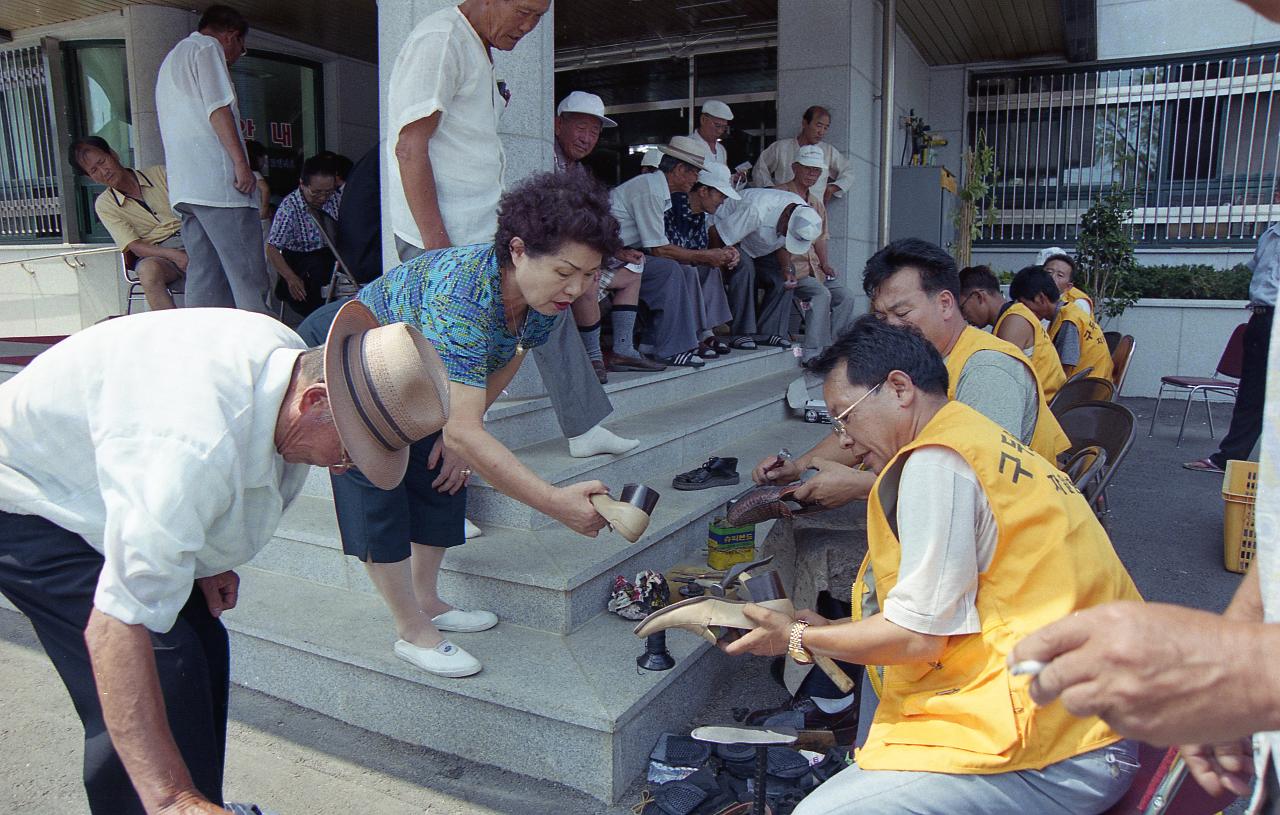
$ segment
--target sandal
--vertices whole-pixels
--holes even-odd
[[[727,356],[731,351],[731,346],[727,343],[714,336],[703,341],[721,356]]]
[[[1224,474],[1225,470],[1214,463],[1211,458],[1207,457],[1202,459],[1190,462],[1187,462],[1182,465],[1185,469],[1202,472],[1206,472],[1218,474]]]
[[[760,344],[767,347],[790,348],[793,343],[779,335],[770,335],[769,337],[761,341]]]
[[[740,336],[733,339],[730,344],[731,349],[744,350],[756,350],[758,346],[753,338],[748,336]]]
[[[695,353],[700,357],[704,359],[715,359],[719,357],[719,353],[705,341],[696,349]]]
[[[678,367],[684,367],[701,368],[705,364],[704,360],[691,351],[686,351],[664,359],[663,362],[668,365]]]

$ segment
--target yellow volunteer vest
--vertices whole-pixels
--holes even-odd
[[[1005,659],[1015,644],[1027,635],[1075,611],[1117,600],[1142,599],[1085,499],[1056,467],[1017,441],[1009,433],[968,406],[953,401],[946,404],[913,440],[885,467],[872,490],[868,507],[868,561],[875,578],[875,593],[881,607],[897,580],[902,549],[880,498],[882,484],[895,483],[910,452],[924,445],[940,445],[957,451],[975,471],[995,519],[999,537],[990,567],[979,575],[976,600],[982,632],[950,638],[938,662],[884,666],[879,704],[865,746],[855,754],[857,766],[872,770],[906,770],[964,774],[991,774],[1041,768],[1117,741],[1121,738],[1097,717],[1076,718],[1059,701],[1040,708],[1029,697],[1029,681],[1009,675]],[[852,600],[860,608],[863,586],[861,574]]]
[[[1064,305],[1069,304],[1081,299],[1085,300],[1088,304],[1091,312],[1096,311],[1094,304],[1090,296],[1082,290],[1073,285],[1065,292],[1060,296],[1060,303]]]
[[[945,360],[949,377],[948,398],[954,399],[961,373],[970,356],[977,351],[986,350],[998,351],[1018,360],[1029,369],[1037,383],[1038,410],[1036,423],[1030,447],[1052,462],[1058,455],[1070,448],[1071,443],[1055,417],[1049,409],[1042,385],[1031,362],[1019,348],[989,333],[967,325]]]
[[[1038,318],[1023,303],[1013,302],[998,318],[993,328],[993,333],[998,333],[1001,325],[1010,314],[1022,317],[1031,324],[1034,334],[1034,344],[1030,361],[1046,401],[1051,400],[1065,381],[1066,377],[1058,354]]]
[[[1076,326],[1080,337],[1080,362],[1068,371],[1069,375],[1085,368],[1092,367],[1091,377],[1111,379],[1113,368],[1113,360],[1102,330],[1093,317],[1072,303],[1060,307],[1048,330],[1049,338],[1055,339],[1063,324],[1069,322]]]

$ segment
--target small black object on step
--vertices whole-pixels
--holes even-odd
[[[646,639],[646,651],[635,660],[640,668],[651,671],[665,671],[674,667],[675,661],[667,649],[666,640],[666,630],[649,635]]]
[[[711,457],[702,466],[676,476],[673,480],[673,487],[678,490],[691,491],[739,484],[740,476],[737,470],[738,459],[730,457]]]

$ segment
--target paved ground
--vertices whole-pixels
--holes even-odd
[[[226,794],[233,800],[254,799],[277,807],[281,815],[338,815],[357,812],[384,815],[487,813],[581,815],[625,815],[639,795],[639,784],[618,807],[609,808],[559,786],[531,780],[414,747],[363,731],[258,693],[233,688]],[[1173,446],[1177,418],[1172,404],[1152,440],[1145,436],[1152,400],[1125,400],[1140,415],[1139,437],[1112,488],[1111,531],[1116,547],[1146,598],[1218,610],[1226,605],[1240,578],[1222,569],[1220,478],[1180,469],[1180,462],[1212,452],[1207,427],[1193,419],[1181,450]],[[7,782],[0,787],[0,811],[39,815],[82,815],[88,811],[79,782],[80,729],[67,698],[22,616],[0,609],[0,773]],[[750,660],[725,687],[734,689],[698,715],[699,722],[728,721],[732,706],[765,707],[783,694],[767,677],[762,660]],[[1218,428],[1226,427],[1228,412],[1222,408]]]

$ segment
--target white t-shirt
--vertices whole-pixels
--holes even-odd
[[[883,611],[885,619],[917,633],[939,636],[965,635],[982,630],[976,606],[978,575],[989,568],[998,542],[998,529],[987,499],[974,471],[958,452],[941,446],[924,446],[910,453],[895,484],[887,478],[882,484],[880,496],[886,513],[896,519],[896,529],[902,549],[898,580],[885,599]]]
[[[614,188],[610,194],[611,212],[620,225],[620,238],[625,247],[646,249],[667,245],[671,242],[666,233],[664,215],[672,206],[671,192],[665,175],[661,171],[637,176]]]
[[[257,189],[242,194],[234,188],[234,165],[210,123],[210,115],[218,108],[230,106],[237,134],[240,130],[240,116],[223,48],[217,39],[196,31],[173,47],[160,66],[156,86],[156,107],[167,166],[170,204],[174,206],[183,203],[215,207],[258,207]]]
[[[738,245],[740,249],[753,258],[761,257],[776,251],[785,244],[785,235],[777,232],[777,223],[783,211],[792,203],[805,204],[805,200],[790,191],[751,188],[743,191],[741,200],[726,200],[711,218],[724,245]]]
[[[711,145],[695,130],[689,134],[698,145],[705,160],[727,165],[727,153],[723,143],[717,140],[713,149]]]
[[[492,242],[496,231],[498,202],[502,191],[505,157],[497,126],[506,104],[497,87],[497,77],[486,46],[462,12],[455,5],[430,14],[415,27],[401,49],[392,68],[387,102],[389,134],[385,144],[392,229],[402,240],[421,248],[424,243],[405,196],[395,149],[401,130],[407,125],[441,112],[440,124],[429,142],[429,154],[441,216],[453,246]]]
[[[752,182],[754,186],[764,188],[776,186],[790,181],[794,176],[793,165],[800,146],[796,138],[777,140],[763,151],[753,167]],[[852,187],[853,175],[849,160],[831,145],[820,141],[817,146],[822,150],[828,166],[810,189],[810,194],[822,199],[828,184],[834,184],[840,189],[835,197],[841,197]]]
[[[121,621],[160,632],[169,630],[190,594],[193,578],[218,574],[247,562],[270,541],[283,511],[300,491],[308,466],[284,462],[273,442],[278,414],[298,355],[307,346],[298,335],[271,317],[232,309],[194,308],[140,314],[95,325],[53,346],[0,388],[0,511],[39,516],[83,537],[106,558],[94,596],[95,607]]]

